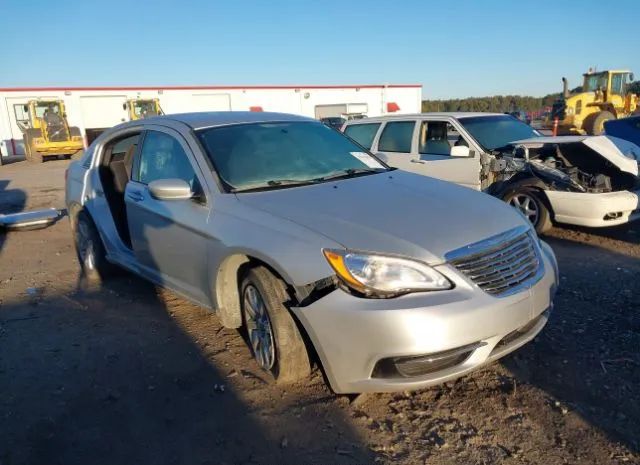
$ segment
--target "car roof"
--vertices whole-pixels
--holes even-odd
[[[356,120],[351,120],[346,122],[347,125],[354,124],[364,124],[368,123],[393,120],[416,119],[427,117],[451,117],[457,119],[461,119],[473,117],[504,116],[504,113],[472,112],[424,112],[426,113],[407,114],[387,115]]]
[[[150,117],[143,120],[145,124],[152,123],[159,123],[163,121],[176,121],[187,125],[196,130],[205,128],[235,124],[269,122],[309,122],[317,120],[303,116],[284,113],[268,112],[232,111],[220,111],[218,112],[200,112],[173,114]]]

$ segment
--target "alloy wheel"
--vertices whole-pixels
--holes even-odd
[[[249,284],[245,289],[243,298],[244,302],[244,310],[247,330],[251,346],[255,357],[261,367],[266,370],[271,370],[275,363],[275,347],[273,333],[271,325],[264,301],[260,293],[255,286]]]
[[[523,193],[517,193],[509,200],[509,204],[521,211],[529,220],[534,226],[536,225],[539,217],[539,209],[536,200],[531,195]]]
[[[78,252],[81,262],[85,270],[91,270],[95,269],[95,249],[93,241],[90,234],[89,227],[83,220],[78,223]]]

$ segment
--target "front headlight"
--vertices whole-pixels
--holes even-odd
[[[412,292],[444,290],[453,288],[452,283],[443,275],[428,265],[410,259],[341,250],[333,250],[325,249],[323,252],[327,260],[343,283],[353,289],[366,295],[374,295],[389,296]]]

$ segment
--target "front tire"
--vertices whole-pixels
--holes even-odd
[[[100,283],[113,272],[113,266],[106,260],[106,252],[101,238],[93,221],[89,215],[83,211],[78,214],[74,230],[75,234],[75,243],[77,255],[83,276],[89,281],[95,283]]]
[[[615,115],[608,111],[602,111],[589,115],[586,119],[583,125],[584,129],[588,135],[599,135],[603,134],[604,130],[604,123],[607,121],[616,119]]]
[[[262,369],[270,373],[278,383],[291,383],[307,378],[310,374],[310,365],[309,356],[304,341],[295,321],[285,304],[289,300],[284,283],[265,267],[260,266],[250,269],[241,284],[241,306],[246,330],[250,345],[255,358]]]
[[[539,235],[546,233],[552,227],[551,216],[550,212],[539,190],[528,187],[520,187],[508,192],[503,198],[505,202],[517,209],[530,221]]]

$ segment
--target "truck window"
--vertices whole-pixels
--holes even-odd
[[[624,84],[625,74],[620,73],[612,74],[611,81],[611,94],[624,95],[624,89],[623,91]]]
[[[367,124],[358,124],[350,125],[346,127],[344,133],[349,137],[362,146],[367,149],[370,149],[373,143],[376,134],[381,123],[371,123]]]
[[[415,122],[413,121],[404,121],[400,122],[395,122],[387,123],[384,128],[379,141],[378,146],[378,151],[410,153]]]

